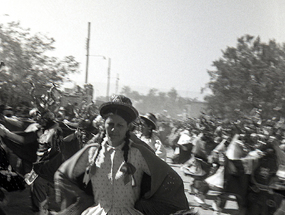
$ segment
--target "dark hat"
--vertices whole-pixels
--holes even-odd
[[[110,99],[110,101],[102,104],[99,109],[100,109],[100,115],[104,118],[110,114],[110,113],[117,114],[123,118],[129,123],[133,122],[138,116],[138,112],[132,105],[132,103],[130,99],[129,98],[122,95],[113,95]]]
[[[145,115],[139,116],[144,120],[146,120],[153,126],[154,130],[157,128],[157,123],[156,125],[157,120],[156,116],[154,114],[150,113],[146,113]]]
[[[97,128],[94,127],[92,121],[91,121],[88,119],[81,119],[78,123],[78,128],[89,132],[92,133],[96,134],[98,132]]]

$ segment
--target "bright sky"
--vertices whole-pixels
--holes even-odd
[[[201,89],[209,80],[207,70],[211,69],[212,62],[219,59],[227,46],[236,46],[238,37],[248,34],[255,36],[260,36],[263,42],[267,42],[271,39],[275,39],[279,44],[285,42],[285,0],[165,0],[31,0],[11,0],[7,1],[1,0],[0,15],[0,22],[20,21],[22,27],[29,28],[35,32],[39,32],[56,39],[54,56],[61,58],[72,54],[80,64],[81,73],[71,77],[77,84],[82,86],[85,82],[86,60],[86,41],[88,33],[88,22],[91,22],[90,49],[90,55],[102,55],[111,59],[111,79],[110,94],[115,93],[117,76],[119,76],[119,91],[124,86],[129,86],[133,89],[145,95],[152,87],[167,93],[171,88],[175,88],[181,96],[195,97],[202,98],[199,94]],[[89,69],[88,82],[94,85],[95,91],[95,96],[106,95],[108,61],[100,57],[90,56],[89,61]]]

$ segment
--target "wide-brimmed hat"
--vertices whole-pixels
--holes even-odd
[[[132,106],[132,102],[131,101],[128,97],[121,95],[113,95],[110,99],[110,101],[102,104],[99,109],[100,111],[100,115],[104,118],[110,114],[110,113],[117,114],[123,118],[129,123],[133,122],[138,116],[138,111]]]
[[[144,120],[146,120],[153,126],[154,130],[157,128],[157,124],[155,123],[157,123],[157,119],[155,115],[151,113],[146,113],[145,115],[139,116]]]

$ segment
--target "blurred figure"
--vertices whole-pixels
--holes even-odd
[[[157,128],[157,119],[154,114],[150,113],[148,113],[140,117],[141,123],[141,128],[140,132],[141,132],[138,136],[139,138],[150,146],[157,156],[161,158],[162,160],[166,161],[166,154],[167,156],[166,150],[157,134],[156,135],[155,131]]]
[[[66,107],[65,106],[66,119],[70,121],[74,121],[75,119],[78,115],[76,108],[78,104],[75,102],[74,104],[68,103]]]
[[[54,115],[51,111],[47,110],[42,110],[41,113],[38,109],[34,109],[29,113],[33,116],[35,123],[30,124],[25,130],[25,135],[21,135],[13,132],[8,129],[3,125],[1,125],[0,130],[0,136],[5,139],[12,141],[20,146],[28,146],[29,144],[33,144],[33,148],[30,148],[30,160],[32,160],[32,170],[25,175],[25,180],[28,185],[31,185],[31,194],[33,206],[33,210],[41,215],[48,213],[49,200],[53,195],[53,176],[54,170],[49,166],[49,161],[60,153],[60,146],[62,139],[62,131],[55,119]],[[21,147],[16,153],[21,154],[25,153],[23,150],[21,153]],[[36,152],[34,151],[34,146],[37,147]]]
[[[66,111],[64,107],[60,107],[57,113],[56,114],[56,120],[59,121],[63,121],[66,117]]]
[[[14,115],[14,111],[13,108],[7,105],[0,105],[0,111],[4,116],[8,117],[12,117]]]
[[[177,140],[178,150],[177,155],[174,159],[173,157],[173,163],[183,164],[191,158],[191,153],[193,146],[193,141],[196,137],[196,134],[194,133],[190,134],[189,130],[185,128],[178,134],[180,135],[178,141]]]

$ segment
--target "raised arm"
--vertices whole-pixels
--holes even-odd
[[[27,135],[23,135],[23,136],[10,131],[4,125],[0,124],[0,136],[4,138],[6,138],[18,144],[22,145],[31,143],[35,141],[36,139],[36,135],[34,133],[32,134],[27,133]]]

